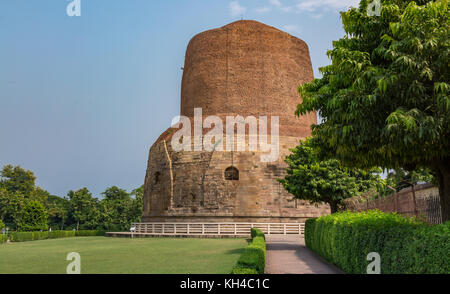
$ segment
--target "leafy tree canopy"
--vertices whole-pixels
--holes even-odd
[[[388,168],[412,170],[422,167],[430,168],[436,176],[440,190],[442,211],[445,220],[450,218],[450,87],[449,80],[450,26],[447,0],[437,1],[425,1],[385,0],[381,2],[381,16],[369,16],[365,10],[371,1],[362,0],[359,7],[341,13],[343,25],[347,35],[333,43],[333,49],[327,53],[333,64],[320,69],[323,77],[298,88],[304,102],[298,106],[297,114],[303,114],[310,111],[318,111],[322,118],[322,123],[313,127],[314,143],[323,157],[338,157],[345,165],[367,168],[378,166]]]
[[[339,206],[344,199],[358,195],[363,192],[380,189],[382,181],[378,173],[382,171],[378,169],[373,169],[369,171],[358,169],[352,169],[342,166],[339,160],[335,159],[321,160],[315,152],[310,139],[307,139],[299,144],[285,160],[288,165],[287,174],[284,179],[279,180],[287,191],[294,195],[294,198],[299,199],[306,200],[312,203],[318,203],[325,202],[330,204],[331,212],[336,212]]]
[[[69,191],[68,193],[70,212],[71,215],[77,224],[77,230],[80,229],[80,224],[82,225],[81,229],[92,229],[96,227],[99,219],[100,215],[98,208],[98,199],[94,198],[87,188],[83,188],[76,191]]]
[[[18,192],[22,194],[26,197],[31,197],[31,196],[35,189],[35,182],[36,178],[33,173],[33,172],[22,169],[20,166],[5,165],[0,172],[0,188],[3,188],[12,193]]]
[[[40,203],[36,201],[29,201],[24,207],[21,213],[20,221],[18,223],[18,229],[21,231],[32,231],[47,230],[48,228],[47,221],[47,217],[44,206]]]

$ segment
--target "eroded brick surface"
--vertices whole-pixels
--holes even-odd
[[[261,162],[261,151],[238,151],[190,151],[176,152],[172,149],[171,140],[178,128],[170,128],[162,134],[150,149],[144,188],[144,206],[143,221],[256,222],[303,222],[306,218],[319,216],[330,212],[327,205],[316,207],[303,201],[295,201],[275,179],[284,177],[286,165],[283,160],[291,148],[295,147],[301,139],[311,135],[310,125],[316,122],[316,114],[312,113],[299,118],[294,115],[297,104],[301,101],[297,89],[298,85],[314,79],[307,45],[303,41],[269,26],[253,21],[239,21],[217,29],[204,32],[194,37],[190,42],[187,50],[182,83],[181,104],[181,114],[192,119],[194,108],[202,108],[203,116],[215,115],[225,120],[225,116],[279,116],[279,157],[273,162]],[[239,181],[225,180],[225,168],[235,166],[239,171]],[[192,137],[192,145],[196,139]]]

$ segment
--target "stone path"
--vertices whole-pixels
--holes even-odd
[[[335,266],[327,262],[305,246],[304,238],[297,235],[266,235],[266,273],[271,274],[342,274],[343,272]]]

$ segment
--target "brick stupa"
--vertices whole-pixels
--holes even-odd
[[[283,159],[299,141],[311,134],[310,126],[316,122],[316,114],[312,113],[299,117],[295,116],[296,105],[302,102],[297,90],[298,86],[313,79],[313,74],[308,47],[305,42],[287,33],[255,21],[244,20],[198,34],[190,41],[186,53],[181,92],[181,114],[192,119],[195,108],[202,108],[203,117],[214,115],[226,121],[225,116],[279,116],[279,155],[277,160],[272,162],[261,162],[261,151],[213,151],[187,151],[175,152],[171,145],[171,138],[178,129],[170,128],[162,134],[150,149],[144,188],[144,202],[142,222],[304,222],[306,218],[321,216],[330,210],[327,206],[315,206],[303,201],[293,199],[276,180],[284,176],[286,165]],[[231,178],[225,171],[235,171]]]

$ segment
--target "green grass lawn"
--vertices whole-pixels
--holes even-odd
[[[83,237],[68,238],[0,244],[0,273],[45,273],[66,274],[66,268],[70,261],[66,261],[67,254],[71,252],[78,252],[81,257],[81,274],[112,273],[156,273],[165,274],[186,273],[225,274],[229,273],[247,244],[246,239],[195,239],[173,238],[133,238]]]

